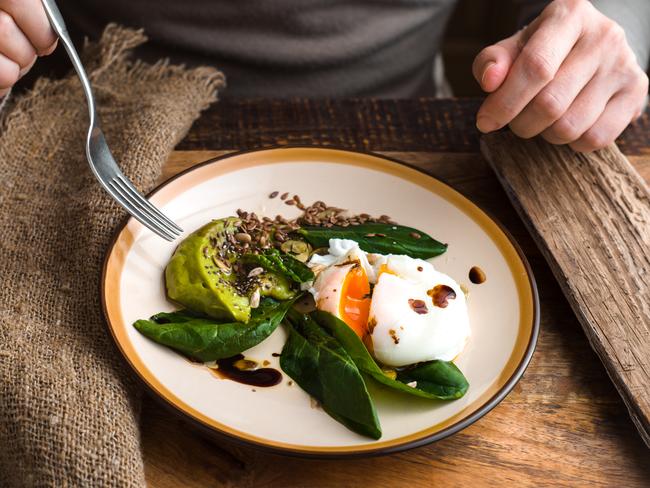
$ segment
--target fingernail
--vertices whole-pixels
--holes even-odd
[[[482,115],[477,118],[476,126],[480,132],[484,133],[488,133],[498,129],[500,125],[496,121],[492,120],[489,116]]]
[[[483,73],[481,79],[481,86],[483,87],[485,84],[485,79],[488,71],[492,66],[496,64],[496,62],[492,61],[491,61],[487,63],[483,70]]]

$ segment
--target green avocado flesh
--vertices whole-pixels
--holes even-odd
[[[224,246],[228,235],[238,232],[236,225],[239,219],[234,218],[226,218],[212,221],[191,234],[178,246],[165,270],[165,278],[167,294],[169,298],[194,312],[218,319],[232,319],[239,322],[248,322],[251,313],[250,298],[255,289],[259,288],[261,295],[283,300],[295,297],[290,282],[284,277],[266,272],[259,276],[257,285],[246,290],[242,283],[242,277],[232,268],[232,264],[238,259],[238,255]]]

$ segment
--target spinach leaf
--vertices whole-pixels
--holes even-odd
[[[282,253],[276,249],[269,249],[263,254],[247,254],[242,257],[244,263],[256,265],[260,266],[269,271],[286,277],[298,283],[302,283],[314,280],[314,275],[310,268],[290,255]]]
[[[436,361],[431,361],[397,373],[397,378],[393,379],[385,374],[377,364],[359,338],[350,327],[332,314],[322,311],[315,311],[310,314],[312,319],[332,334],[344,348],[360,370],[386,386],[407,393],[425,398],[447,400],[461,398],[466,392],[469,385],[463,374],[452,362]],[[412,387],[406,384],[415,381],[416,385]]]
[[[323,409],[333,418],[357,433],[376,439],[381,438],[381,429],[374,405],[368,392],[362,376],[354,362],[341,345],[312,319],[292,309],[288,315],[289,336],[280,358],[280,366],[303,390],[319,401]]]
[[[309,226],[301,228],[296,232],[302,235],[314,248],[327,247],[331,238],[349,239],[357,242],[362,250],[373,253],[390,254],[403,254],[415,258],[427,259],[444,253],[448,246],[413,228],[390,224],[378,223],[368,223],[359,225],[353,225],[346,227],[333,226],[328,228],[324,227],[313,227]]]
[[[453,362],[435,360],[419,364],[413,368],[406,369],[397,373],[397,381],[404,383],[417,382],[417,388],[427,392],[439,399],[456,399],[462,397],[468,389],[469,384],[463,374]]]
[[[169,313],[160,313],[153,316],[148,320],[139,320],[134,323],[134,327],[141,333],[153,341],[176,350],[194,359],[204,362],[230,357],[240,353],[258,344],[268,337],[277,327],[295,300],[280,302],[266,298],[261,302],[259,307],[253,310],[249,323],[232,322],[228,323],[220,323],[214,319],[198,317],[187,311],[180,311]]]

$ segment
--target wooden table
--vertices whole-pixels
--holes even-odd
[[[509,396],[484,418],[458,434],[430,446],[390,456],[350,461],[321,461],[283,457],[207,438],[150,399],[145,400],[142,416],[142,438],[147,479],[151,487],[245,487],[434,486],[475,486],[511,483],[517,486],[650,486],[650,451],[644,446],[627,415],[626,410],[593,351],[546,264],[479,151],[474,117],[479,100],[348,101],[289,101],[245,100],[221,102],[205,113],[171,157],[164,170],[163,180],[195,163],[229,151],[282,144],[321,144],[376,151],[422,166],[434,176],[450,184],[500,220],[521,244],[537,279],[541,303],[541,331],[535,355],[525,375]],[[646,180],[650,182],[650,119],[647,114],[626,132],[618,144]]]

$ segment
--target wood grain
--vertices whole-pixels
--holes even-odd
[[[552,146],[540,139],[524,141],[507,132],[485,136],[482,148],[515,207],[519,212],[542,251],[582,326],[592,346],[601,359],[626,404],[632,418],[645,441],[650,447],[650,189],[615,145],[591,154],[577,154],[567,147]]]
[[[389,152],[390,156],[415,164],[454,187],[501,221],[523,248],[537,278],[541,305],[541,329],[537,350],[523,378],[506,399],[483,419],[456,435],[432,445],[392,456],[350,461],[320,461],[275,456],[204,435],[164,409],[153,398],[145,401],[142,417],[142,439],[147,480],[150,487],[323,487],[362,486],[393,487],[436,486],[440,487],[509,485],[526,487],[551,486],[603,486],[647,487],[650,474],[647,450],[641,441],[603,367],[592,350],[548,266],[508,200],[493,172],[479,153],[459,153]],[[164,179],[191,165],[227,151],[176,151],[165,168]],[[650,169],[650,157],[639,157],[634,160],[638,168]]]

